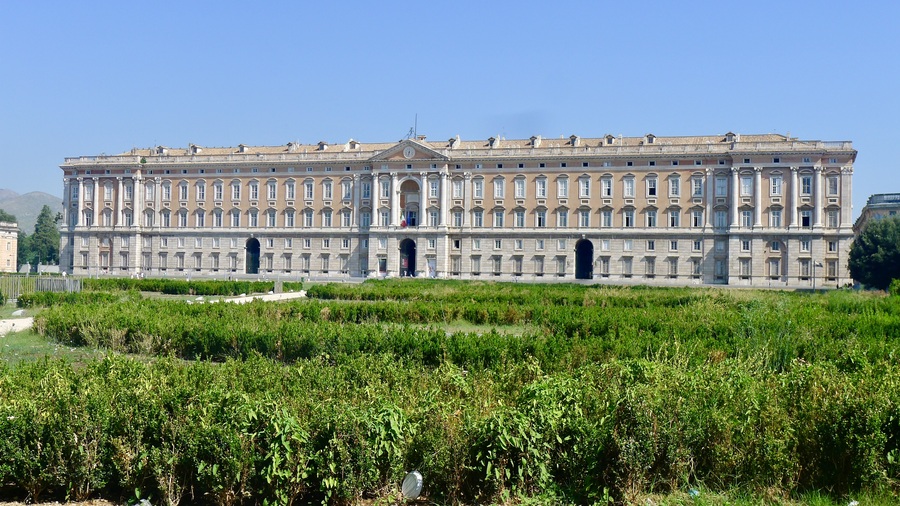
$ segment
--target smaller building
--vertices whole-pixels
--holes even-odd
[[[856,221],[853,228],[855,234],[858,235],[863,231],[869,222],[879,220],[888,217],[900,215],[900,193],[891,193],[887,194],[876,194],[869,197],[865,206],[862,210],[860,216]]]
[[[4,222],[0,222],[0,272],[8,272],[15,273],[17,264],[17,253],[18,227],[17,223]]]

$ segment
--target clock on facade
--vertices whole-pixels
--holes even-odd
[[[411,146],[407,146],[403,151],[403,156],[408,159],[412,158],[415,154],[415,150]]]

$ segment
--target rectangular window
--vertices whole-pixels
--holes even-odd
[[[703,226],[703,210],[693,210],[691,213],[691,226],[696,228]]]
[[[473,214],[474,227],[482,227],[484,226],[483,219],[483,211],[479,210],[475,210]]]
[[[751,259],[743,258],[740,261],[740,275],[742,279],[749,279],[751,275]]]
[[[827,210],[827,219],[826,226],[830,228],[837,228],[839,225],[839,211],[835,210]]]
[[[612,218],[613,214],[612,210],[606,209],[601,211],[601,227],[609,228],[612,227]]]
[[[839,192],[839,180],[837,176],[829,176],[827,179],[827,194],[830,196],[837,196]]]
[[[836,241],[828,241],[827,244],[827,252],[830,253],[836,253],[838,249],[838,242]]]
[[[657,197],[657,178],[653,177],[652,178],[648,178],[646,183],[647,185],[647,197]]]
[[[753,210],[741,210],[742,227],[752,227],[753,223]]]
[[[723,197],[727,196],[727,192],[728,182],[726,177],[715,177],[715,197]]]
[[[500,210],[496,211],[495,210],[493,214],[494,218],[493,225],[496,229],[497,228],[503,227],[504,217],[504,211]]]
[[[536,179],[536,198],[546,198],[547,183],[546,179]]]
[[[331,227],[332,225],[332,211],[328,210],[322,213],[322,226],[325,227]]]
[[[782,226],[782,210],[772,210],[770,213],[770,226],[777,228]]]
[[[669,197],[676,197],[680,196],[680,179],[676,178],[669,178]]]
[[[249,190],[250,194],[249,196],[250,200],[258,200],[259,192],[259,188],[258,183],[254,182],[251,182],[249,186]]]
[[[296,195],[295,190],[295,183],[293,182],[287,182],[285,187],[286,191],[286,199],[289,200],[294,200]]]
[[[693,197],[703,197],[703,180],[700,178],[692,178],[692,193]]]
[[[780,196],[782,193],[782,176],[772,176],[770,180],[771,186],[771,196]]]
[[[648,210],[646,213],[646,227],[657,227],[657,210]]]
[[[623,196],[626,198],[634,198],[634,179],[630,177],[623,179]]]
[[[231,186],[232,190],[232,200],[240,200],[241,190],[241,188],[239,184],[234,184]]]
[[[439,180],[430,180],[429,183],[429,198],[438,198],[439,192]]]
[[[493,181],[494,193],[494,199],[504,199],[504,179],[496,179]]]
[[[291,210],[285,212],[285,226],[288,227],[294,227],[295,225],[295,212]]]
[[[697,252],[703,251],[702,250],[702,240],[698,239],[693,241],[692,247],[692,251]]]
[[[655,257],[646,257],[645,260],[645,275],[650,278],[655,277]]]
[[[806,252],[806,253],[810,252],[811,247],[811,243],[809,239],[801,239],[800,242],[800,251],[802,252]]]
[[[590,198],[590,180],[586,178],[579,179],[579,194],[580,198]]]
[[[579,226],[582,228],[586,228],[590,227],[590,210],[579,210]]]
[[[277,196],[277,183],[273,181],[267,182],[267,200],[275,200]]]
[[[558,198],[568,198],[568,179],[561,179],[557,181],[558,193]]]
[[[351,226],[351,213],[350,211],[346,211],[341,213],[341,226],[346,228]]]
[[[179,186],[179,200],[183,201],[188,199],[188,188],[186,184],[182,184],[180,185]],[[112,188],[108,187],[106,188],[110,189]]]
[[[454,199],[459,199],[463,198],[463,180],[454,180],[452,183],[452,195]]]
[[[390,198],[390,181],[386,179],[380,181],[380,194],[381,198],[385,199]]]
[[[495,250],[499,250],[502,249],[502,240],[500,239],[495,239],[494,242],[494,248]]]
[[[333,200],[333,186],[331,181],[325,181],[323,184],[323,200]],[[251,196],[251,200],[253,199]]]
[[[623,242],[623,251],[632,251],[633,249],[633,240],[631,239],[624,239]]]
[[[515,211],[515,227],[520,228],[524,227],[525,225],[525,211],[523,210],[519,210]]]
[[[630,228],[634,227],[634,210],[625,210],[623,213],[623,227]]]
[[[566,210],[562,209],[557,212],[557,228],[568,228],[568,215]]]
[[[471,260],[472,270],[472,274],[475,275],[479,275],[481,272],[481,257],[479,256],[473,256]]]
[[[565,251],[567,247],[567,243],[566,239],[558,239],[557,242],[557,247],[558,251]]]
[[[454,211],[453,214],[453,226],[456,227],[461,227],[463,223],[463,212],[461,211]]]
[[[669,210],[669,227],[680,227],[680,210]]]
[[[631,277],[633,268],[632,265],[633,261],[631,257],[622,258],[622,272],[624,277]]]
[[[678,241],[676,240],[670,240],[669,243],[669,251],[675,252],[678,251]]]
[[[808,210],[801,210],[800,213],[800,217],[801,227],[808,228],[812,226],[812,211]]]
[[[541,210],[536,212],[536,221],[535,226],[539,228],[543,228],[547,226],[546,211]]]
[[[482,179],[477,179],[473,181],[473,195],[475,199],[482,199],[484,192],[484,184]]]
[[[520,199],[525,198],[525,179],[514,179],[514,190],[515,198]]]
[[[605,198],[612,198],[613,195],[612,190],[612,180],[608,178],[601,179],[601,196]]]
[[[812,192],[812,175],[804,175],[800,177],[801,182],[801,186],[800,190],[802,195],[810,195]]]
[[[370,199],[371,197],[371,190],[372,186],[370,182],[363,182],[362,185],[362,198],[365,199]]]
[[[741,196],[753,196],[753,176],[742,176],[740,179],[740,192]]]
[[[655,240],[647,240],[646,246],[646,250],[649,251],[655,251]]]
[[[716,210],[714,216],[714,226],[717,228],[723,228],[727,227],[727,212],[722,210]]]

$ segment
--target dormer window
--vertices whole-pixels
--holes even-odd
[[[190,144],[190,150],[191,154],[198,154],[202,152],[202,148],[196,145],[192,144]]]
[[[456,147],[460,140],[458,136],[457,137],[451,138],[448,140],[448,144],[450,149],[454,149]]]
[[[156,150],[158,156],[159,155],[167,155],[167,154],[168,149],[162,146],[158,146]]]
[[[645,138],[647,144],[653,144],[655,141],[655,135],[651,134],[647,134]]]
[[[323,151],[327,149],[328,147],[327,143],[323,141],[321,141],[317,144],[317,148],[319,151]]]
[[[608,135],[605,137],[605,141],[606,145],[612,145],[614,144],[616,139],[615,138],[613,135]]]
[[[242,144],[239,144],[238,147],[238,152],[241,153],[246,153],[247,151],[247,146]]]
[[[730,143],[733,142],[738,142],[739,140],[739,135],[732,132],[728,132],[725,136],[725,140]]]
[[[576,135],[571,135],[569,139],[570,139],[570,145],[574,147],[576,147],[580,145],[580,138]]]
[[[488,140],[489,147],[491,148],[498,147],[497,140],[495,137],[490,137]]]
[[[540,146],[541,142],[541,136],[532,136],[530,139],[532,147],[536,148]]]
[[[288,152],[295,152],[297,148],[298,147],[296,143],[290,142],[287,145]]]

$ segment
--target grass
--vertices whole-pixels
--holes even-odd
[[[17,332],[12,332],[0,338],[0,359],[10,365],[26,362],[33,362],[47,357],[52,358],[61,358],[76,363],[82,363],[102,357],[107,353],[103,350],[83,347],[71,347],[50,342],[32,330],[26,330]]]

